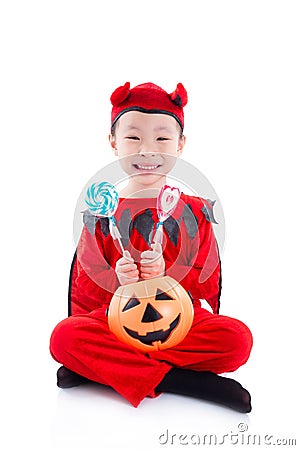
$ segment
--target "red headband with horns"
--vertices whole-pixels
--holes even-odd
[[[112,94],[110,98],[112,105],[111,121],[112,128],[121,115],[129,111],[138,111],[148,113],[166,114],[174,117],[177,121],[183,131],[184,125],[184,115],[183,108],[187,103],[188,99],[186,90],[182,84],[178,83],[175,91],[170,94],[158,86],[152,83],[144,83],[130,89],[130,83],[126,82],[123,86],[118,87]]]

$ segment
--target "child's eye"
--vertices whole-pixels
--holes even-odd
[[[139,137],[135,136],[127,136],[126,139],[133,140],[139,140]]]
[[[163,137],[158,137],[157,140],[160,141],[165,141],[169,140],[169,138]]]

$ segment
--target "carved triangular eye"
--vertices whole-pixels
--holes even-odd
[[[128,310],[140,304],[141,303],[137,298],[133,296],[133,297],[130,298],[130,299],[125,306],[122,311],[123,312]]]
[[[154,308],[148,303],[146,308],[142,319],[141,322],[145,323],[150,322],[154,322],[162,318],[162,315]]]
[[[174,300],[173,298],[169,296],[164,292],[159,289],[157,289],[155,299],[158,300]]]

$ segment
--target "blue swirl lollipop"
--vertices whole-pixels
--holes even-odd
[[[112,238],[118,240],[118,241],[122,251],[123,255],[125,250],[121,241],[121,236],[116,224],[114,214],[118,206],[119,198],[118,193],[113,185],[107,182],[102,182],[98,184],[93,183],[87,190],[85,201],[91,213],[97,216],[102,217],[106,217],[111,220],[109,220],[109,226]]]
[[[107,182],[102,182],[98,184],[93,183],[87,190],[85,201],[90,211],[94,214],[98,216],[105,217],[112,217],[114,214],[118,206],[119,197],[118,193],[113,185]]]

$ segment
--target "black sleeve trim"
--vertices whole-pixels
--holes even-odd
[[[70,270],[69,278],[68,293],[68,317],[72,315],[72,300],[71,296],[72,290],[72,282],[74,267],[75,263],[77,259],[77,251],[75,251],[72,262]]]
[[[219,286],[218,301],[217,314],[219,314],[220,310],[220,300],[222,288],[222,266],[219,252],[219,248],[217,245],[218,250],[219,260],[220,273],[219,280]]]

